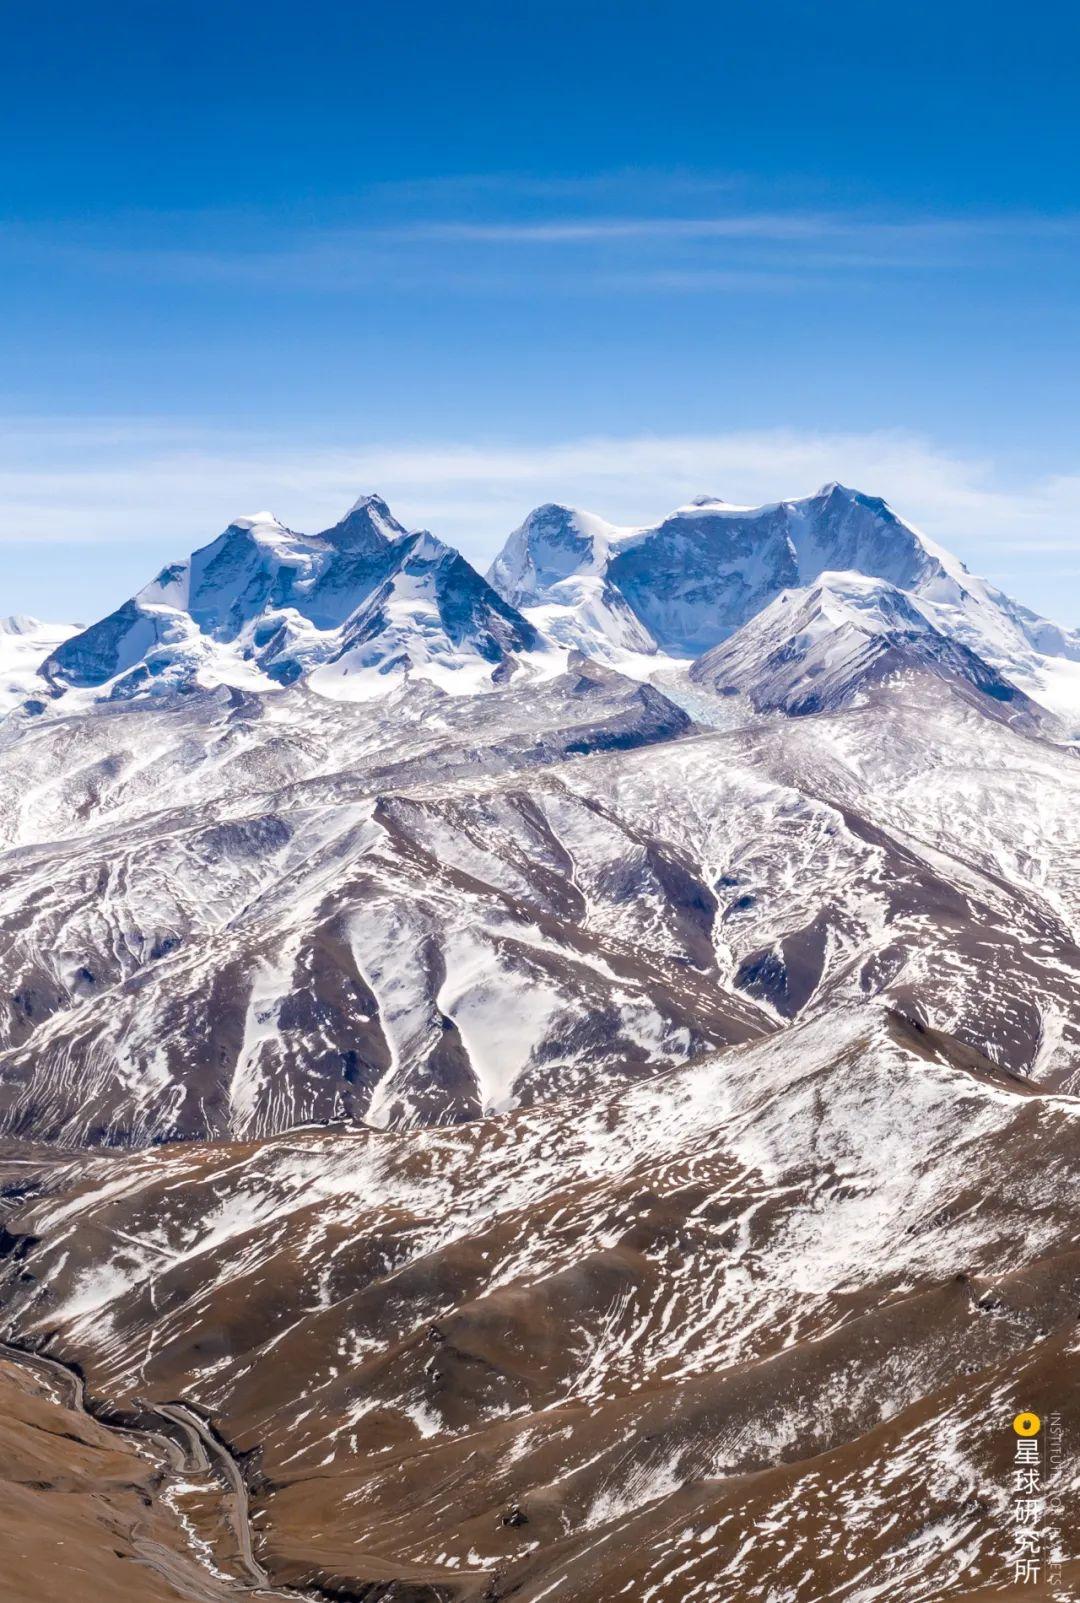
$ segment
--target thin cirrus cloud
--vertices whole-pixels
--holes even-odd
[[[531,244],[582,244],[640,240],[762,239],[782,242],[823,237],[835,232],[835,224],[824,216],[793,214],[753,214],[688,218],[669,216],[552,219],[536,221],[432,221],[396,229],[396,237],[490,243]]]
[[[430,221],[392,230],[398,238],[451,239],[482,242],[575,244],[629,240],[676,240],[746,239],[774,241],[850,239],[879,242],[1031,236],[1076,237],[1080,220],[1069,216],[1013,215],[884,219],[834,213],[772,212],[692,217],[666,216],[573,218],[526,221]]]
[[[991,463],[954,454],[924,439],[894,432],[832,434],[781,430],[719,434],[583,438],[532,446],[509,443],[298,447],[239,433],[212,436],[205,431],[115,419],[96,423],[25,421],[5,430],[0,462],[0,540],[9,543],[1,611],[18,607],[16,543],[45,541],[129,543],[130,588],[149,576],[139,547],[181,555],[212,538],[235,515],[267,506],[291,526],[311,530],[330,525],[362,490],[378,489],[409,526],[428,526],[484,566],[530,507],[552,499],[586,507],[621,525],[646,524],[702,492],[747,505],[811,493],[824,481],[836,478],[887,498],[896,509],[991,577],[1004,577],[1001,563],[1023,551],[1027,568],[1021,598],[1040,605],[1039,570],[1062,571],[1061,557],[1080,550],[1080,472],[1024,482],[1008,479]]]
[[[1038,256],[1046,263],[1057,246],[1068,254],[1080,239],[1080,217],[1038,214],[884,217],[836,211],[734,211],[708,215],[574,216],[484,219],[444,217],[371,222],[365,225],[283,230],[222,218],[133,218],[112,229],[108,239],[77,229],[46,232],[10,224],[3,235],[3,252],[10,264],[38,264],[121,276],[305,291],[344,291],[379,284],[401,291],[437,284],[446,289],[502,289],[509,292],[544,279],[554,289],[638,288],[669,293],[785,287],[864,269],[893,272],[982,267]]]

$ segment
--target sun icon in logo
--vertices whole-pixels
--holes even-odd
[[[1012,1423],[1014,1431],[1019,1437],[1035,1437],[1041,1428],[1041,1421],[1039,1416],[1029,1411],[1024,1411],[1015,1416]]]

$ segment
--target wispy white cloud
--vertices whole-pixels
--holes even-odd
[[[1080,218],[1022,213],[891,218],[853,213],[784,211],[735,213],[689,217],[661,215],[618,217],[557,218],[532,221],[433,221],[381,232],[383,237],[476,241],[485,243],[578,244],[637,241],[761,240],[780,243],[840,239],[891,244],[991,238],[995,236],[1043,238],[1049,237],[1074,238],[1080,234]]]
[[[539,221],[434,221],[392,231],[393,237],[512,244],[582,244],[640,240],[667,241],[726,239],[763,239],[777,242],[833,236],[837,220],[811,214],[751,214],[703,217],[650,216],[546,219]]]
[[[183,553],[213,537],[234,515],[267,506],[294,527],[312,530],[331,524],[361,491],[379,488],[408,525],[430,527],[483,566],[531,506],[550,499],[585,506],[620,524],[646,523],[702,492],[749,504],[807,494],[834,477],[886,497],[899,511],[993,578],[1023,552],[1029,579],[1020,597],[1047,604],[1037,593],[1041,565],[1060,570],[1062,554],[1080,553],[1080,472],[1023,482],[1007,479],[992,461],[958,455],[915,436],[892,432],[822,433],[782,430],[717,434],[582,438],[538,445],[441,442],[307,448],[236,432],[217,434],[165,424],[105,419],[88,424],[61,420],[10,424],[0,435],[0,541],[130,542],[132,584],[142,577],[137,547]],[[16,550],[9,546],[1,611],[17,603]]]
[[[1080,216],[1023,213],[889,216],[855,211],[725,209],[691,216],[670,213],[385,218],[328,227],[309,227],[223,216],[128,219],[101,235],[86,227],[48,230],[10,223],[0,236],[3,252],[12,262],[137,279],[311,293],[351,292],[377,285],[399,291],[430,288],[516,291],[542,282],[552,289],[601,292],[617,288],[667,292],[738,292],[831,278],[868,268],[889,273],[983,267],[1041,252],[1045,264],[1056,245],[1071,253],[1080,242]]]

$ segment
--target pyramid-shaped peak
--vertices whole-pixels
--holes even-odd
[[[357,548],[362,547],[376,549],[409,533],[393,515],[386,501],[376,493],[360,495],[336,525],[322,531],[318,538],[339,547]]]
[[[366,509],[370,509],[381,516],[390,517],[390,511],[387,503],[383,497],[376,492],[370,492],[359,495],[347,511],[346,518]]]
[[[831,480],[822,485],[815,498],[826,498],[834,495],[844,499],[864,501],[878,501],[882,499],[853,486],[847,485],[837,480]]]

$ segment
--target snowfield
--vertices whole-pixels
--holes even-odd
[[[632,530],[553,503],[530,513],[484,578],[432,534],[405,530],[375,495],[317,536],[246,517],[82,632],[14,620],[0,636],[0,1298],[9,1335],[83,1367],[90,1394],[137,1424],[145,1407],[178,1403],[210,1419],[243,1468],[260,1563],[280,1588],[437,1602],[978,1603],[1008,1592],[1010,1416],[1029,1407],[1080,1432],[1076,1385],[1080,1118],[1080,640],[980,581],[876,498],[831,484],[814,496],[747,509],[705,498]],[[1057,1517],[1047,1527],[1066,1591],[1080,1583],[1075,1528]],[[169,1520],[197,1503],[186,1483],[161,1494]],[[1067,1465],[1056,1472],[1064,1508],[1080,1486]],[[194,1527],[194,1563],[219,1550]]]

